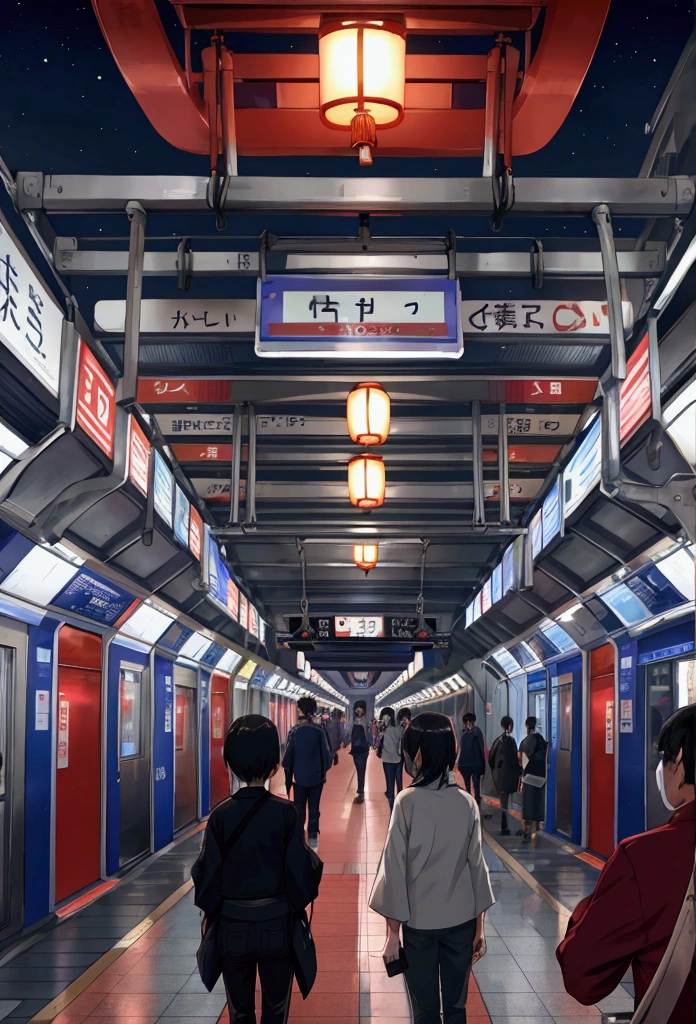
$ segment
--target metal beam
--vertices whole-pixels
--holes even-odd
[[[126,212],[130,221],[130,233],[126,295],[125,329],[122,390],[120,404],[130,405],[136,400],[139,354],[143,261],[145,241],[146,212],[138,202],[127,202]]]
[[[245,176],[230,180],[225,206],[227,210],[328,213],[337,212],[400,214],[489,214],[491,210],[490,182],[483,178],[294,178]],[[121,211],[129,201],[138,201],[147,211],[209,212],[206,198],[208,185],[207,177],[186,176],[44,175],[40,172],[20,172],[17,177],[17,199],[20,210],[41,209],[56,213],[92,213]],[[634,217],[686,216],[694,202],[694,184],[686,175],[648,179],[622,178],[518,178],[515,182],[515,205],[511,215],[537,214],[554,216],[589,215],[598,204],[607,203],[615,216]]]
[[[409,272],[416,274],[447,272],[447,257],[439,254],[412,255],[399,253],[363,256],[322,252],[321,240],[317,240],[316,255],[284,254],[274,256],[279,272],[391,274]],[[54,251],[55,267],[61,274],[73,276],[125,276],[128,269],[128,255],[126,251],[102,250],[79,250],[74,238],[59,237]],[[456,257],[456,275],[461,278],[511,278],[530,279],[530,262],[528,252],[457,252]],[[258,252],[191,250],[191,272],[194,277],[257,277],[259,272],[259,256]],[[550,278],[603,278],[603,272],[600,252],[550,252],[544,251],[544,275]],[[623,277],[658,277],[664,269],[664,246],[656,243],[653,249],[617,252],[619,274]],[[147,277],[178,277],[177,252],[145,252],[143,274]]]
[[[348,503],[347,484],[343,482],[318,480],[295,479],[286,481],[263,480],[257,483],[257,500],[263,502],[338,502]],[[445,502],[457,503],[473,499],[475,494],[474,485],[469,483],[421,483],[391,483],[387,480],[386,501],[413,503],[425,506]],[[536,496],[543,484],[543,479],[528,477],[510,480],[512,495],[520,501],[527,501]],[[192,477],[192,482],[198,494],[205,498],[205,488],[210,481],[217,484],[225,483],[224,479],[202,478]],[[489,480],[482,482],[481,497],[496,501],[497,481]]]
[[[459,517],[443,518],[436,523],[421,516],[419,519],[381,520],[373,527],[364,521],[347,520],[339,522],[327,518],[316,520],[305,519],[302,524],[302,533],[306,543],[311,537],[334,536],[338,529],[342,532],[344,540],[347,535],[365,538],[376,537],[381,541],[386,537],[398,537],[416,532],[427,533],[429,538],[442,537],[454,540],[458,537],[473,538],[494,542],[500,538],[507,538],[526,534],[528,529],[521,527],[503,526],[498,523],[487,523],[485,528],[475,527],[469,523],[463,523]],[[298,533],[298,524],[286,522],[275,523],[265,521],[254,530],[254,537],[295,537]],[[213,530],[214,534],[221,540],[239,538],[239,530],[223,527]]]

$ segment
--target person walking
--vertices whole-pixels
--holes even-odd
[[[325,708],[325,713],[322,714],[322,724],[325,729],[331,752],[332,752],[334,765],[338,765],[338,752],[343,744],[344,738],[344,731],[341,723],[340,712],[335,709],[330,713]]]
[[[522,825],[520,834],[523,843],[534,840],[539,826],[545,819],[546,772],[547,744],[543,736],[537,732],[537,717],[529,716],[526,720],[527,735],[519,745],[519,758],[522,771]]]
[[[508,825],[508,816],[510,795],[518,791],[521,770],[518,758],[517,744],[512,734],[514,726],[513,719],[506,715],[501,720],[502,734],[494,741],[489,754],[489,763],[492,773],[494,785],[499,795],[501,810],[501,836],[507,836],[511,834]]]
[[[307,816],[308,841],[311,848],[316,849],[318,844],[321,795],[333,757],[324,728],[312,721],[318,707],[314,697],[301,697],[297,704],[299,713],[298,722],[290,731],[282,763],[285,772],[286,790],[289,797],[292,786],[294,799],[303,827]]]
[[[350,753],[354,761],[357,777],[357,791],[355,803],[364,803],[365,776],[368,757],[371,744],[371,730],[366,718],[366,701],[358,700],[353,704],[354,717],[350,735],[350,742],[351,746]]]
[[[397,724],[401,727],[402,733],[401,753],[400,772],[401,780],[403,780],[404,761],[403,744],[403,737],[411,722],[412,718],[412,713],[408,707],[401,707],[397,714]]]
[[[471,966],[486,954],[485,913],[495,902],[482,848],[479,812],[473,797],[455,784],[453,773],[456,756],[456,737],[450,718],[435,712],[416,715],[403,737],[406,770],[414,781],[397,795],[380,863],[368,905],[386,919],[387,933],[383,954],[387,962],[398,959],[400,931],[406,960],[405,980],[411,1004],[414,1024],[464,1024]]]
[[[208,820],[201,852],[191,871],[195,905],[204,912],[203,933],[217,921],[217,941],[229,1011],[230,1024],[255,1024],[255,979],[259,974],[262,1003],[261,1024],[286,1024],[290,1001],[293,975],[290,944],[293,914],[302,912],[318,895],[323,863],[304,843],[303,830],[295,805],[267,791],[265,785],[279,769],[280,745],[277,727],[268,719],[257,714],[238,718],[229,728],[223,747],[225,765],[242,784],[236,793],[214,807]]]
[[[377,750],[382,761],[386,784],[386,795],[389,802],[390,810],[393,810],[395,794],[401,792],[402,786],[401,762],[402,756],[401,744],[402,738],[402,728],[397,724],[394,710],[390,706],[382,709],[380,722],[381,728],[379,744]]]
[[[463,729],[460,740],[458,759],[457,765],[463,780],[466,791],[471,793],[472,781],[474,790],[473,794],[480,812],[481,809],[481,779],[485,772],[485,747],[483,734],[481,730],[476,724],[476,715],[472,712],[468,712],[463,715]]]

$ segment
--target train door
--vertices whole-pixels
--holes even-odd
[[[22,928],[24,873],[24,837],[23,817],[26,678],[26,631],[14,623],[5,625],[0,620],[0,942]]]
[[[572,834],[572,716],[573,712],[572,691],[572,673],[558,676],[558,685],[552,690],[552,714],[555,720],[555,736],[557,740],[555,821],[557,830],[569,836]]]
[[[100,636],[67,626],[62,626],[59,631],[58,650],[58,701],[56,719],[55,902],[59,903],[101,878],[101,803],[102,769],[101,711],[102,707],[102,641]]]
[[[607,858],[614,852],[615,791],[614,731],[615,677],[615,658],[613,646],[608,643],[590,652],[590,711],[589,734],[589,790],[588,847]]]
[[[646,827],[650,829],[666,823],[671,816],[671,812],[665,807],[658,790],[655,778],[655,770],[659,761],[658,740],[662,727],[669,717],[681,707],[696,702],[696,661],[692,654],[684,658],[655,661],[645,665],[647,753],[646,805]]]
[[[120,840],[119,863],[121,867],[149,852],[151,847],[151,813],[150,804],[151,782],[151,756],[150,691],[147,681],[147,673],[142,666],[121,663],[119,670],[119,778],[120,800]]]
[[[198,815],[198,725],[197,672],[175,664],[174,669],[175,697],[175,793],[174,826],[175,832],[195,821]]]
[[[211,807],[230,796],[230,784],[229,775],[223,759],[223,749],[225,737],[231,721],[230,712],[230,680],[227,674],[214,672],[211,679],[210,714],[211,737],[210,742],[210,795]]]

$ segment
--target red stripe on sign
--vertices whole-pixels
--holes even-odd
[[[649,418],[652,412],[651,390],[649,368],[648,337],[647,332],[627,363],[627,375],[620,388],[620,440],[621,444],[627,438],[644,422]]]
[[[512,403],[538,405],[557,404],[561,405],[578,404],[585,405],[593,399],[597,384],[596,380],[562,379],[558,380],[527,380],[496,382],[489,382],[489,399],[493,401],[504,401]]]
[[[209,403],[226,403],[231,401],[231,395],[232,385],[230,380],[196,380],[157,378],[140,378],[138,382],[137,397],[138,402],[142,404],[168,403],[172,404],[200,402]]]
[[[446,323],[394,324],[353,324],[308,322],[310,323],[269,324],[267,330],[269,337],[298,337],[310,339],[318,339],[332,337],[355,338],[363,340],[390,337],[403,337],[426,338],[447,336],[449,332]]]
[[[508,462],[541,464],[552,463],[560,451],[561,446],[527,445],[529,446],[510,446],[508,450]],[[497,462],[498,458],[497,450],[485,449],[483,455],[483,462]]]
[[[174,444],[171,449],[179,462],[195,462],[218,461],[230,462],[232,458],[232,444]]]
[[[79,367],[76,400],[76,422],[109,458],[113,458],[113,444],[116,404],[116,390],[110,379],[84,341],[80,337],[79,348]]]

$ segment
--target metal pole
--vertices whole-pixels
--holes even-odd
[[[239,527],[239,499],[241,467],[242,433],[242,411],[240,405],[235,405],[233,415],[232,462],[230,484],[230,512],[227,526],[234,527]]]
[[[141,307],[145,240],[146,212],[138,202],[129,202],[125,208],[130,221],[130,232],[126,297],[123,378],[121,405],[130,406],[135,402],[137,390]]]
[[[227,175],[235,177],[238,173],[237,149],[235,117],[233,56],[227,48],[221,47],[220,75],[221,87],[220,93],[223,154],[225,162]]]
[[[257,447],[257,424],[254,404],[248,404],[248,449],[246,490],[245,523],[247,527],[256,528],[256,487]]]
[[[472,404],[473,467],[473,478],[474,506],[473,521],[474,525],[485,525],[483,471],[481,412],[480,401],[474,400]]]
[[[499,132],[499,119],[501,80],[501,47],[497,44],[488,54],[487,64],[484,129],[483,177],[490,178],[495,174],[498,154]]]
[[[625,340],[620,280],[610,210],[606,204],[600,204],[593,209],[592,217],[598,231],[607,296],[610,333],[612,353],[611,374],[615,381],[625,380],[626,372]]]
[[[652,418],[660,423],[662,414],[661,405],[661,373],[657,329],[657,318],[651,315],[648,320],[648,351],[650,384],[651,390]]]
[[[601,411],[601,432],[602,472],[601,489],[608,497],[615,497],[618,492],[621,473],[620,446],[620,389],[617,381],[609,381],[601,385],[604,398]]]
[[[500,497],[500,513],[499,518],[502,523],[510,523],[509,465],[508,460],[508,439],[506,409],[505,403],[501,403],[499,409],[498,436],[498,454]]]

